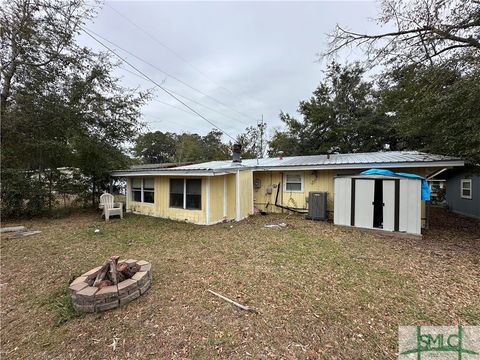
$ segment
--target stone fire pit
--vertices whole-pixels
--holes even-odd
[[[118,257],[112,257],[102,266],[97,267],[83,274],[77,278],[70,284],[69,288],[71,296],[75,309],[87,312],[100,312],[116,308],[129,302],[139,297],[143,294],[150,288],[152,279],[151,264],[143,260],[118,260]],[[102,280],[107,278],[107,273],[111,277],[112,271],[108,262],[112,263],[113,269],[127,269],[124,273],[114,270],[113,278],[121,280],[116,285],[109,280]],[[135,269],[129,273],[128,269]]]

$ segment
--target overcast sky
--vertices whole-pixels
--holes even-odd
[[[138,59],[119,50],[121,55],[155,80],[184,97],[184,101],[228,133],[235,136],[264,116],[269,132],[282,125],[278,116],[281,111],[297,114],[299,100],[308,99],[322,78],[325,64],[319,63],[317,54],[325,49],[327,42],[326,34],[338,23],[358,31],[374,31],[379,27],[371,19],[377,15],[377,4],[373,1],[283,2],[125,2],[113,1],[103,6],[93,24],[86,27],[155,66],[149,66]],[[151,130],[178,132],[185,131],[206,134],[213,127],[157,88],[155,98],[143,108],[143,119]],[[131,87],[154,88],[154,85],[126,71],[118,70],[124,84]],[[358,51],[343,52],[339,59],[342,63],[355,61],[361,55]],[[83,35],[80,41],[94,49],[101,49],[100,45]],[[130,71],[134,71],[126,65],[121,65]]]

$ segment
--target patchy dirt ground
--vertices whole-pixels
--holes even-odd
[[[20,223],[43,233],[14,240],[2,235],[1,252],[1,359],[209,359],[213,358],[246,359],[301,359],[314,358],[337,359],[396,358],[398,325],[422,325],[480,324],[480,223],[437,211],[433,212],[431,227],[423,240],[390,237],[335,227],[329,223],[307,221],[295,216],[270,215],[254,217],[242,222],[205,227],[128,214],[125,219],[102,222],[98,214],[84,214],[56,220],[35,220]],[[84,315],[75,313],[71,308],[66,290],[70,279],[102,263],[105,258],[115,254],[124,257],[149,260],[153,263],[154,284],[147,294],[124,307],[105,313]],[[208,293],[209,288],[260,310],[259,314],[245,313]],[[264,228],[265,223],[286,222],[289,226],[282,230]]]

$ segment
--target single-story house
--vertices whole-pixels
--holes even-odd
[[[208,225],[228,220],[240,221],[257,210],[272,213],[294,211],[300,212],[308,210],[308,192],[318,191],[327,193],[327,210],[332,219],[334,210],[334,178],[341,176],[349,176],[356,175],[367,169],[374,168],[413,173],[425,177],[441,169],[464,166],[464,161],[459,158],[408,151],[387,151],[381,152],[284,157],[240,160],[239,154],[234,152],[233,161],[214,161],[171,168],[137,168],[115,171],[111,176],[127,178],[127,191],[126,210],[130,212]],[[421,205],[422,221],[425,217],[425,203]]]
[[[467,167],[469,168],[454,169],[447,171],[445,175],[446,179],[446,192],[445,197],[449,210],[455,213],[469,217],[480,219],[480,168]]]

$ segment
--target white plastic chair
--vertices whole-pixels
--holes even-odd
[[[119,215],[123,220],[123,205],[120,203],[115,203],[114,200],[114,196],[108,193],[105,193],[100,196],[100,208],[102,208],[103,209],[102,216],[105,216],[105,220],[108,221],[110,216],[113,215]]]

